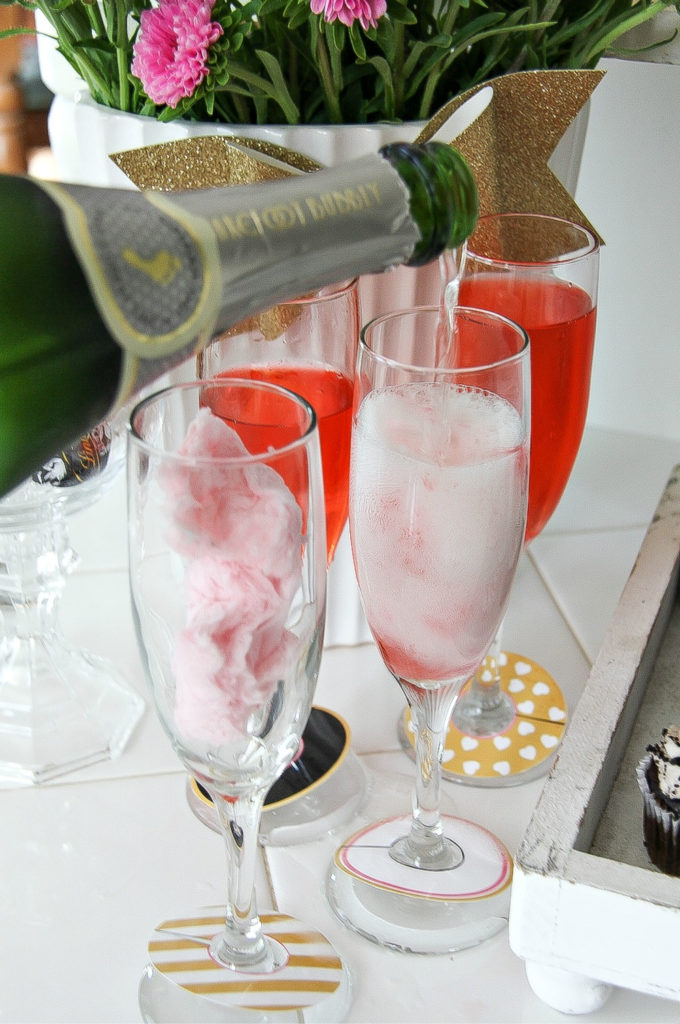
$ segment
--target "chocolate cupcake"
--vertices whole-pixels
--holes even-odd
[[[643,799],[643,831],[644,843],[651,861],[666,874],[680,876],[680,726],[670,726],[662,731],[661,741],[647,747],[646,755],[637,767],[637,776]]]

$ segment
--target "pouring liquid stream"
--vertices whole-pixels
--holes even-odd
[[[435,366],[450,369],[456,365],[456,335],[455,308],[458,304],[460,284],[464,272],[465,254],[465,244],[455,249],[445,251],[440,258],[442,284],[440,304],[440,321],[435,342]]]
[[[435,368],[450,369],[461,364],[460,339],[455,310],[459,304],[460,286],[465,271],[466,247],[465,243],[455,249],[446,251],[439,257],[442,283],[439,321],[435,343]],[[503,706],[500,679],[500,666],[502,651],[503,620],[501,621],[482,664],[471,680],[471,694],[482,709],[491,714]]]

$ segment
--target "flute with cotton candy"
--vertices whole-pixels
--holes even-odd
[[[161,477],[172,518],[166,541],[186,562],[186,624],[176,641],[174,664],[176,683],[175,723],[181,733],[215,747],[227,743],[243,734],[248,717],[271,698],[279,679],[286,677],[288,660],[296,655],[295,638],[285,629],[290,606],[300,584],[301,510],[281,476],[269,466],[245,461],[241,466],[226,465],[219,460],[249,454],[236,431],[204,407],[193,421],[177,454],[202,460],[200,474],[185,460],[164,465]]]
[[[240,1001],[231,1014],[225,1000],[208,1006],[241,1021],[266,1004],[268,1020],[290,1005],[290,993],[300,991],[300,948],[315,964],[307,986],[327,991],[330,970],[338,983],[340,959],[324,938],[311,940],[309,927],[277,914],[267,915],[267,935],[258,916],[254,885],[260,817],[265,796],[296,754],[310,712],[322,654],[326,585],[326,552],[322,473],[317,422],[313,407],[295,393],[265,381],[222,378],[176,384],[143,398],[131,413],[128,437],[129,555],[131,594],[137,635],[157,714],[182,764],[210,796],[225,841],[227,893],[222,929],[202,908],[196,942],[180,954],[192,957],[191,982],[203,977]],[[163,986],[167,985],[167,937],[182,912],[182,934],[191,938],[193,914],[175,909],[156,932],[162,963],[154,958]],[[195,1021],[207,1018],[195,1001],[184,1016]],[[158,990],[166,1009],[170,1005],[164,987],[142,997],[147,1008]],[[322,1019],[343,1019],[332,1006]]]

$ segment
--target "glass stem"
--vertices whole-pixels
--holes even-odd
[[[440,812],[441,765],[445,738],[451,714],[460,685],[452,684],[429,690],[399,681],[411,709],[412,723],[415,729],[416,779],[412,819],[409,834],[392,845],[390,853],[393,858],[403,864],[421,869],[444,870],[457,866],[461,861],[460,849],[445,837]]]
[[[211,955],[222,965],[241,971],[264,971],[273,969],[271,948],[263,932],[257,910],[254,881],[260,816],[266,792],[265,788],[231,800],[209,790],[218,815],[226,846],[227,864],[227,900],[224,931],[212,940]]]
[[[476,736],[490,736],[504,732],[512,723],[516,714],[516,709],[513,701],[504,691],[501,684],[501,666],[503,623],[502,621],[484,661],[473,677],[468,688],[464,694],[456,703],[453,714],[453,723],[464,734]]]
[[[484,662],[475,674],[471,682],[469,692],[471,698],[478,706],[482,713],[493,711],[499,707],[502,697],[500,678],[500,658],[502,647],[503,622],[501,623],[487,654]]]

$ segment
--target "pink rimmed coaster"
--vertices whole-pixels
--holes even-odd
[[[409,831],[410,817],[402,816],[383,820],[355,832],[335,853],[335,862],[340,869],[360,881],[372,887],[426,900],[447,901],[480,900],[497,895],[510,884],[512,876],[512,857],[498,838],[484,828],[466,820],[449,816],[442,817],[445,835],[459,848],[463,855],[462,863],[453,869],[436,871],[414,870],[395,861],[389,855],[389,846]]]

